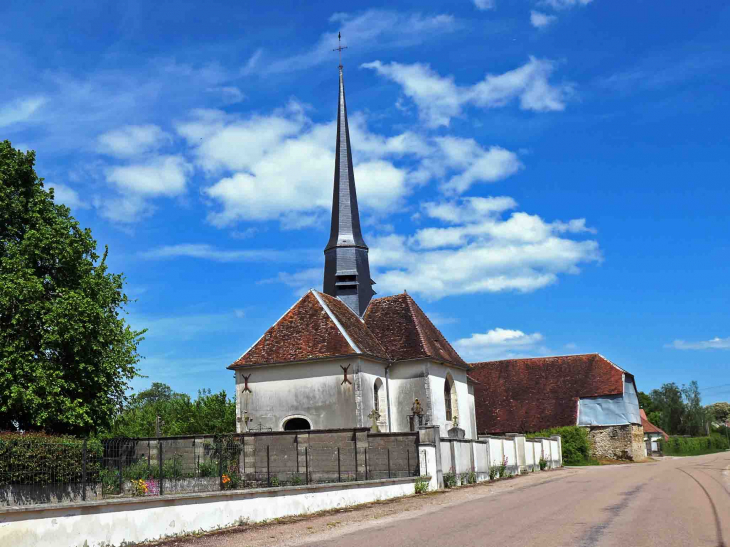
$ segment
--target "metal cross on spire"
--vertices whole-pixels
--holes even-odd
[[[338,48],[333,49],[332,51],[338,51],[339,53],[339,58],[340,62],[339,64],[339,68],[343,68],[342,61],[342,50],[347,49],[347,46],[343,47],[341,45],[341,32],[338,32]]]

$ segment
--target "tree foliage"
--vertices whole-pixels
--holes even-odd
[[[108,434],[117,437],[156,437],[156,420],[158,415],[164,424],[160,433],[164,436],[177,435],[234,433],[236,429],[235,412],[235,402],[228,398],[225,390],[215,394],[208,389],[199,390],[197,398],[193,400],[189,395],[175,392],[165,384],[155,382],[149,389],[132,396],[122,412],[116,418]]]
[[[101,259],[95,252],[97,245],[89,229],[82,229],[66,206],[55,203],[53,190],[47,191],[34,169],[35,153],[15,150],[7,140],[0,144],[0,429],[11,429],[15,422],[23,429],[82,434],[107,425],[124,401],[128,383],[137,373],[137,347],[143,333],[132,331],[121,316],[129,301],[123,290],[123,275],[110,273],[106,264],[107,249]]]
[[[653,390],[648,397],[648,402],[644,393],[639,402],[646,412],[649,421],[671,435],[683,435],[698,436],[707,434],[709,423],[715,419],[709,407],[705,408],[701,403],[701,394],[696,381],[692,381],[687,385],[683,385],[681,388],[674,383],[663,384],[660,389]]]
[[[726,402],[719,402],[707,406],[706,408],[710,415],[712,420],[718,423],[725,423],[730,420],[730,403]]]

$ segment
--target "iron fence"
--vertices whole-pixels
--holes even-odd
[[[120,439],[85,441],[39,442],[35,440],[0,440],[0,505],[19,505],[84,501],[116,498],[158,496],[173,494],[358,481],[419,475],[419,459],[416,442],[403,442],[393,433],[393,447],[371,447],[366,443],[348,442],[330,443],[308,443],[305,435],[243,435],[180,437],[145,439]]]

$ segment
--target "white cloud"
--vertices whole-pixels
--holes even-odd
[[[553,15],[549,15],[538,11],[532,10],[530,16],[530,21],[533,26],[537,28],[544,28],[558,20],[557,16]]]
[[[171,137],[156,125],[129,125],[104,133],[98,137],[98,148],[100,152],[116,157],[125,158],[136,156],[155,150],[171,142]]]
[[[666,347],[683,350],[692,350],[715,349],[730,349],[730,337],[724,338],[715,337],[715,338],[705,341],[689,342],[682,340],[676,340],[664,347]]]
[[[473,0],[475,7],[480,10],[490,10],[496,8],[496,0]]]
[[[557,10],[562,10],[571,8],[579,5],[584,6],[592,2],[592,0],[540,0],[537,5],[547,6]]]
[[[228,226],[242,220],[254,221],[279,220],[284,228],[295,228],[325,223],[331,207],[332,188],[323,181],[331,180],[333,170],[335,122],[316,124],[307,118],[301,105],[292,102],[285,108],[276,110],[269,115],[260,115],[244,118],[213,110],[195,111],[190,119],[178,124],[177,129],[193,148],[197,163],[213,178],[225,174],[203,190],[204,194],[220,207],[209,214],[209,219],[215,226]],[[497,147],[484,150],[473,140],[453,138],[427,138],[408,131],[387,137],[369,131],[363,114],[350,115],[350,129],[353,142],[353,155],[359,202],[366,212],[379,215],[395,210],[415,186],[436,178],[451,192],[459,192],[478,182],[490,182],[507,177],[521,166],[515,154]]]
[[[54,192],[54,201],[57,203],[61,203],[72,209],[80,209],[87,208],[90,206],[83,201],[75,190],[65,185],[61,184],[52,183],[46,185],[48,189],[53,188]]]
[[[221,333],[239,332],[247,327],[245,322],[235,321],[244,317],[240,310],[235,310],[231,312],[163,317],[154,317],[139,315],[131,315],[128,321],[134,330],[148,329],[144,336],[146,340],[157,339],[163,339],[167,341],[183,341],[199,339],[203,336]]]
[[[111,221],[123,224],[130,224],[135,223],[151,215],[156,208],[143,197],[139,195],[130,194],[128,195],[115,195],[103,197],[98,196],[94,198],[93,202],[95,207],[99,210],[101,215]]]
[[[566,234],[592,233],[583,220],[547,223],[538,216],[516,211],[504,220],[501,213],[517,206],[511,198],[474,198],[450,202],[424,204],[423,211],[429,218],[447,222],[448,226],[434,226],[422,228],[409,237],[401,234],[368,237],[373,274],[381,293],[398,293],[406,289],[433,301],[448,295],[507,291],[530,292],[557,282],[561,274],[579,274],[581,265],[603,260],[597,241],[568,238]]]
[[[470,337],[457,340],[454,344],[455,348],[464,359],[478,361],[485,361],[503,359],[531,355],[536,351],[545,338],[541,333],[527,334],[521,331],[501,328],[496,328],[484,333],[474,333]]]
[[[300,296],[304,294],[312,288],[322,291],[323,273],[323,267],[315,267],[293,273],[279,272],[276,277],[262,280],[258,282],[259,284],[282,283],[294,289],[294,294]]]
[[[262,55],[263,51],[259,48],[253,53],[244,66],[241,70],[241,75],[246,76],[252,74],[258,65],[260,59]]]
[[[430,127],[449,126],[451,118],[461,115],[464,105],[473,105],[482,108],[493,108],[502,107],[514,100],[519,100],[520,109],[540,112],[564,110],[567,101],[573,92],[573,85],[568,83],[552,84],[548,81],[555,68],[555,63],[549,60],[530,57],[528,62],[519,68],[497,75],[487,74],[485,79],[471,86],[458,86],[455,82],[453,76],[441,76],[428,65],[418,63],[407,65],[396,63],[384,64],[378,61],[363,64],[362,67],[375,70],[378,74],[394,81],[402,86],[403,92],[417,105],[421,119]]]
[[[8,126],[12,124],[29,120],[47,101],[46,97],[36,96],[16,100],[0,107],[0,128]]]
[[[223,104],[228,105],[235,104],[241,102],[245,99],[245,95],[237,86],[220,86],[208,88],[209,92],[219,95]]]
[[[146,196],[178,196],[186,191],[186,180],[191,170],[191,166],[180,156],[158,156],[145,163],[111,167],[106,172],[107,181],[115,184],[120,191]]]
[[[361,53],[378,49],[389,49],[416,45],[431,39],[437,35],[454,31],[459,27],[453,16],[444,14],[433,15],[407,14],[384,10],[369,10],[357,15],[337,13],[330,17],[330,22],[337,25],[337,31],[323,33],[317,42],[310,50],[298,55],[269,63],[263,71],[274,72],[283,72],[308,68],[327,61],[335,62],[336,58],[332,50],[338,43],[338,31],[343,35],[343,45],[350,43],[357,46],[357,52]]]
[[[298,252],[263,249],[230,250],[217,248],[207,244],[177,244],[173,245],[163,246],[141,253],[142,258],[154,260],[180,258],[184,257],[209,260],[220,262],[240,262],[257,261],[284,262],[301,260],[303,255],[312,253],[308,251]]]

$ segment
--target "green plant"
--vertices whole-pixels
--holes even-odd
[[[301,476],[297,475],[292,476],[291,485],[293,486],[303,485],[304,481]]]
[[[541,457],[539,461],[539,466],[541,471],[544,471],[547,467],[547,461],[543,458]]]
[[[452,472],[448,472],[450,473],[444,473],[443,475],[444,487],[447,488],[453,488],[457,486],[457,481],[456,474]]]
[[[668,442],[660,439],[661,450],[664,455],[681,455],[686,456],[707,454],[727,450],[730,446],[727,437],[717,433],[713,433],[709,436],[703,437],[671,437]]]
[[[557,435],[561,435],[562,455],[563,461],[565,465],[584,465],[591,461],[592,445],[586,428],[575,426],[566,426],[545,430],[527,435],[528,438],[541,437],[549,437]]]
[[[489,469],[489,479],[491,480],[495,480],[497,476],[498,471],[497,467],[493,466],[490,466]]]
[[[198,463],[197,470],[199,477],[213,477],[217,476],[218,472],[218,462],[211,460],[207,461],[203,461]]]
[[[497,468],[497,471],[500,478],[505,478],[505,475],[508,463],[508,459],[507,456],[503,456],[503,458],[500,464]]]
[[[477,476],[475,471],[470,471],[467,475],[467,481],[466,479],[467,484],[476,484],[477,480]]]
[[[269,486],[274,487],[279,487],[280,485],[280,481],[278,477],[276,476],[272,477],[271,477],[269,482]]]
[[[425,493],[429,490],[430,482],[430,477],[418,477],[414,485],[415,494],[421,494]]]

